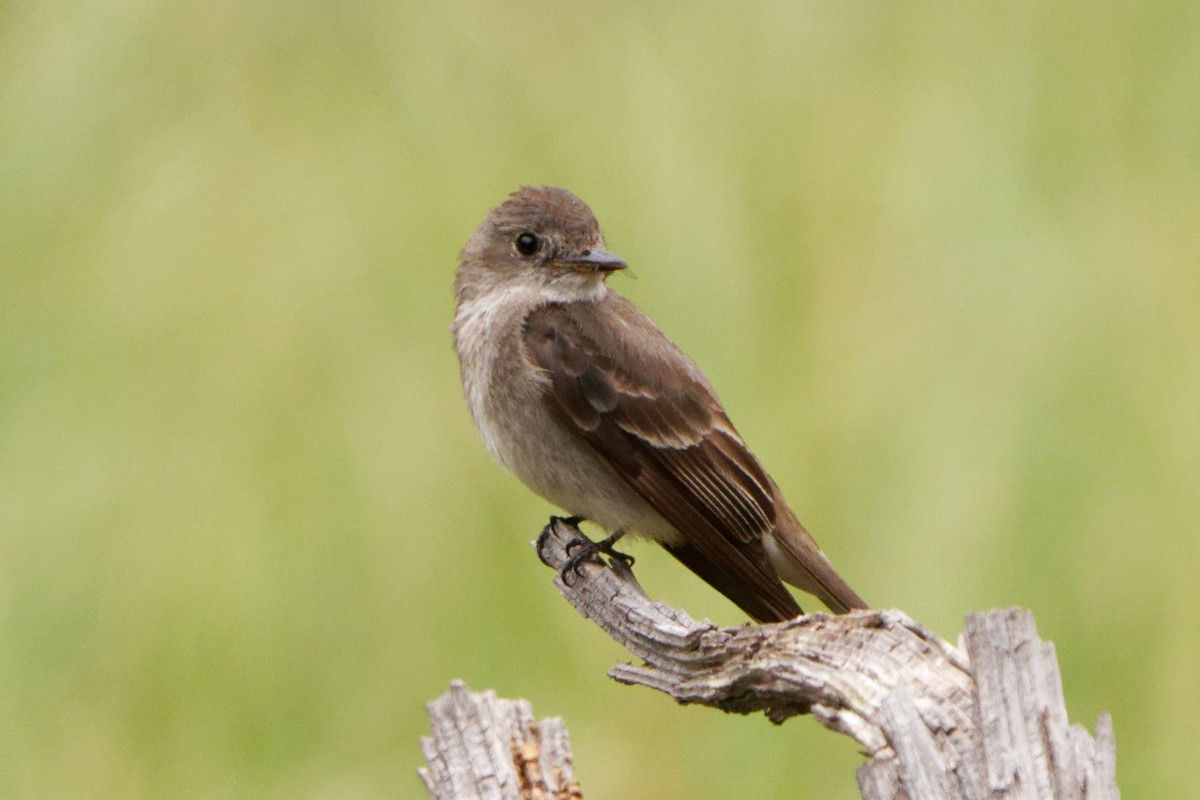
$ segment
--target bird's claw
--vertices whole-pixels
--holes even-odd
[[[563,581],[569,585],[568,574],[573,573],[578,577],[582,566],[585,562],[592,561],[604,564],[597,556],[602,554],[622,563],[627,568],[631,568],[635,562],[634,556],[618,551],[614,547],[615,543],[624,535],[625,531],[617,531],[598,542],[575,539],[567,543],[566,548],[568,559],[560,574]],[[572,556],[574,549],[579,551]]]
[[[578,532],[578,525],[587,518],[575,515],[567,517],[551,516],[547,525],[543,528],[536,541],[535,548],[540,560],[548,566],[553,566],[547,559],[544,553],[548,539],[557,523],[562,523],[575,528]],[[574,540],[567,544],[567,553],[569,554],[571,547],[580,543]]]

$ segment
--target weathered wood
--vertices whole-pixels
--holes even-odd
[[[656,688],[682,703],[699,703],[735,713],[764,712],[774,723],[809,712],[825,727],[853,737],[873,760],[858,771],[863,798],[1068,798],[1112,800],[1119,797],[1115,776],[1115,747],[1109,715],[1100,716],[1095,740],[1081,726],[1068,724],[1054,647],[1038,639],[1032,614],[1020,608],[969,615],[963,650],[950,644],[896,610],[872,610],[837,616],[812,614],[783,623],[723,629],[647,598],[625,563],[587,563],[565,582],[559,574],[555,582],[568,601],[644,663],[618,665],[609,672],[617,681]],[[565,567],[569,543],[585,541],[577,529],[560,520],[549,525],[537,542],[538,557],[559,572]]]
[[[1115,746],[1109,714],[1099,717],[1095,742],[1083,727],[1069,725],[1054,646],[1039,640],[1032,615],[1019,609],[968,616],[965,644],[971,655],[976,686],[974,720],[980,738],[989,787],[1001,796],[1024,797],[1086,798],[1116,797],[1115,768]]]
[[[812,714],[823,726],[856,739],[870,759],[856,773],[863,800],[1054,798],[1058,800],[1118,800],[1111,717],[1101,715],[1094,740],[1083,727],[1068,723],[1054,646],[1039,640],[1032,614],[1019,608],[968,615],[963,649],[946,642],[897,610],[872,610],[837,616],[812,614],[783,623],[722,628],[647,598],[624,562],[588,562],[562,580],[571,544],[585,542],[578,529],[560,520],[550,524],[536,543],[539,557],[556,571],[559,590],[574,606],[643,662],[616,666],[608,673],[619,682],[653,687],[682,703],[697,703],[740,714],[761,712],[777,724],[799,714]],[[498,700],[490,693],[471,695],[458,683],[429,708],[435,736],[422,742],[430,765],[421,775],[435,798],[577,797],[566,733],[557,719],[533,725],[528,703]]]
[[[573,776],[571,753],[566,729],[560,718],[550,718],[534,723],[531,706],[527,701],[496,698],[495,692],[472,693],[462,681],[454,681],[449,691],[426,705],[432,728],[433,737],[422,737],[421,744],[428,766],[418,771],[432,799],[440,800],[577,800],[583,796]]]

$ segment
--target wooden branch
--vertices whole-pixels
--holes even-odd
[[[464,682],[455,681],[448,692],[426,705],[433,732],[433,737],[422,737],[421,744],[428,766],[418,771],[431,797],[437,800],[578,800],[583,796],[573,776],[571,753],[566,729],[560,718],[548,718],[534,724],[531,706],[527,701],[496,698],[495,692],[471,693]]]
[[[763,712],[775,723],[810,712],[824,727],[853,737],[873,759],[857,772],[863,798],[1069,798],[1113,800],[1119,797],[1115,776],[1115,747],[1110,716],[1100,716],[1095,741],[1084,728],[1068,724],[1054,647],[1039,640],[1032,614],[1019,608],[968,615],[964,653],[896,610],[872,610],[837,616],[812,614],[783,623],[724,629],[648,599],[625,564],[617,562],[586,564],[566,582],[560,574],[555,581],[565,598],[644,663],[618,665],[608,673],[619,682],[656,688],[683,703],[699,703],[733,713]],[[561,574],[571,542],[586,542],[577,528],[556,519],[536,542],[539,558]]]
[[[1101,715],[1094,740],[1082,726],[1068,724],[1054,646],[1039,640],[1032,615],[1020,608],[968,615],[963,649],[947,643],[897,610],[873,610],[838,616],[813,614],[778,624],[721,628],[647,598],[624,563],[586,563],[565,582],[561,576],[571,544],[587,542],[576,528],[558,519],[550,524],[536,543],[539,557],[556,571],[556,585],[571,603],[643,662],[615,666],[609,674],[620,682],[654,687],[683,703],[701,703],[732,713],[763,713],[777,724],[799,714],[812,714],[823,726],[856,739],[872,760],[858,769],[859,789],[864,800],[921,798],[1118,800],[1111,717]],[[434,736],[421,741],[429,766],[419,772],[433,798],[579,799],[565,727],[557,718],[534,724],[529,703],[470,693],[464,684],[455,681],[449,692],[428,706]]]

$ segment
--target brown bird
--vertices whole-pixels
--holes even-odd
[[[608,552],[621,534],[634,533],[649,537],[758,621],[782,621],[803,612],[782,581],[815,595],[836,614],[868,606],[840,577],[786,503],[777,486],[744,443],[702,372],[645,314],[607,285],[606,276],[627,265],[605,248],[598,223],[587,205],[563,189],[524,187],[491,211],[463,249],[455,281],[457,307],[453,330],[467,405],[491,456],[539,495],[579,517],[589,519],[613,534],[596,546]]]

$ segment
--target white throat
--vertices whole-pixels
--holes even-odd
[[[566,274],[560,277],[552,283],[542,287],[543,297],[550,302],[596,301],[604,297],[609,290],[606,282],[591,275]]]

